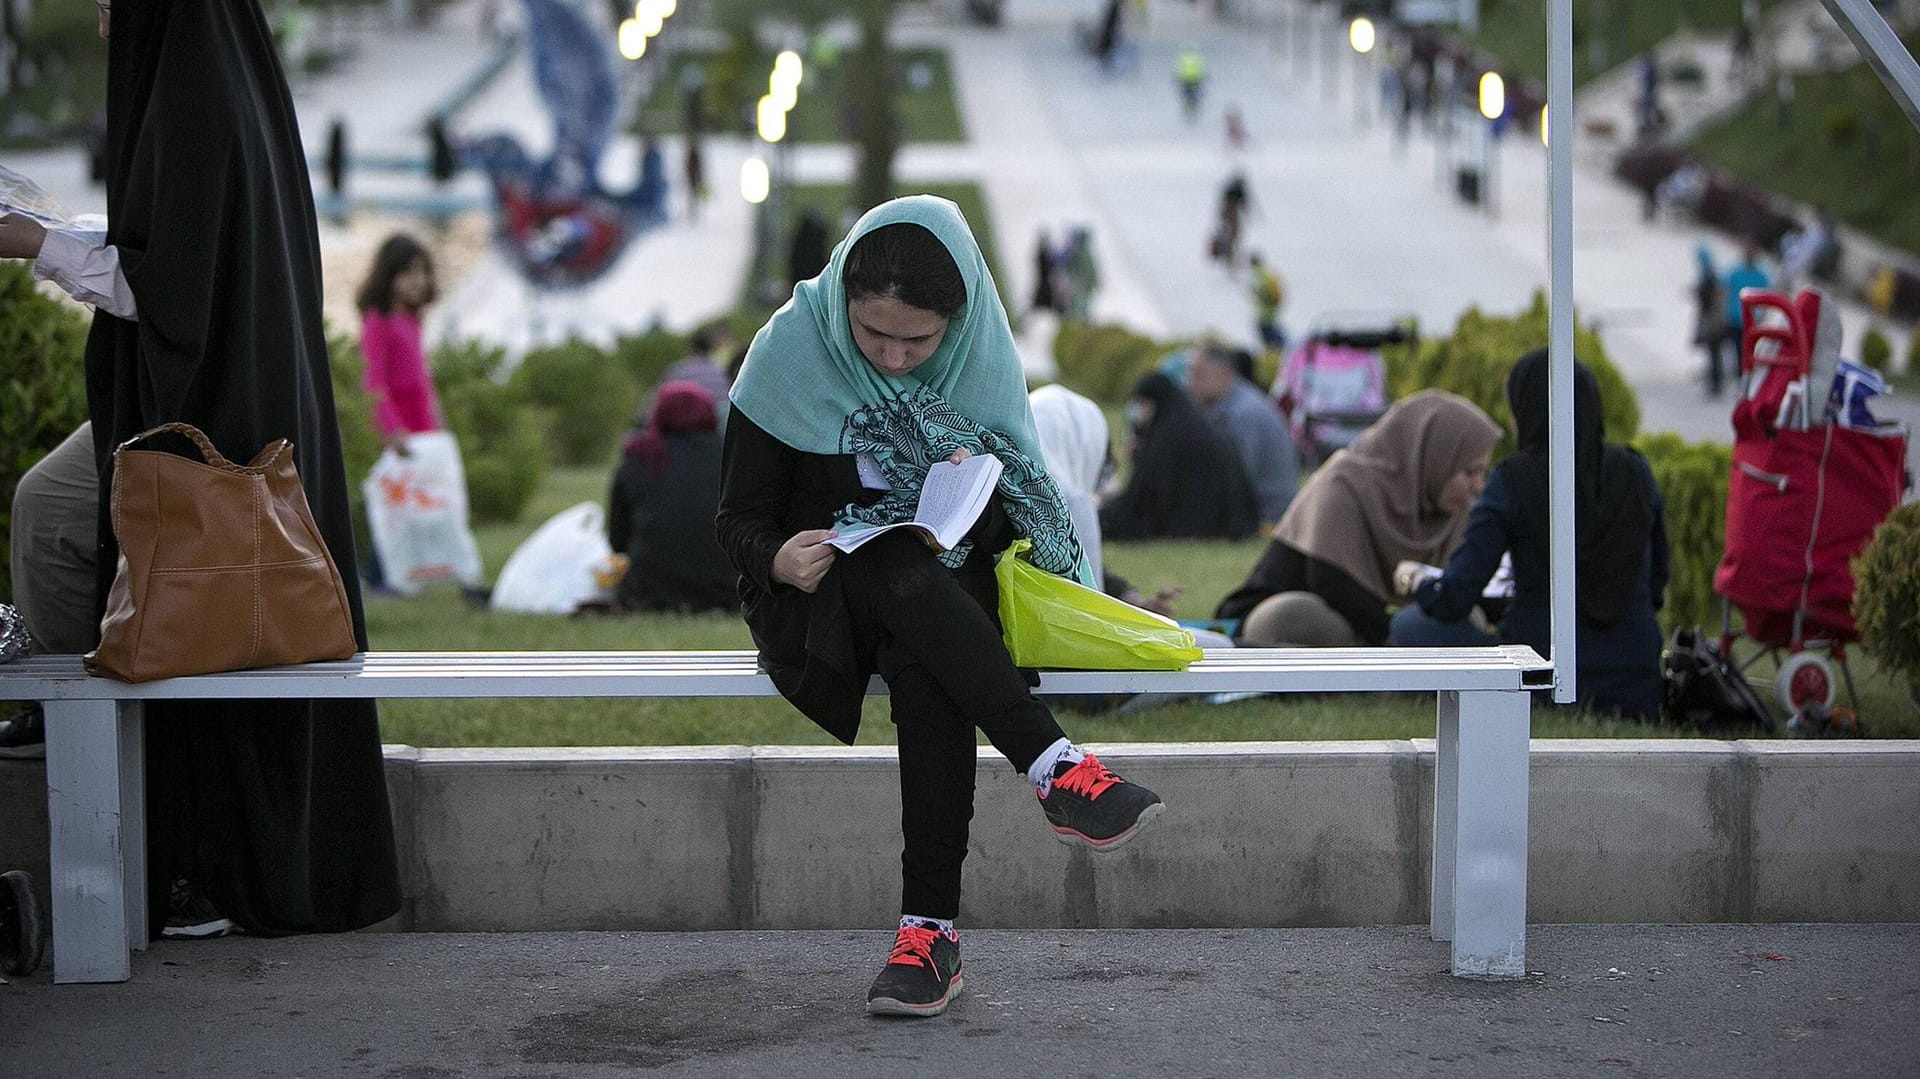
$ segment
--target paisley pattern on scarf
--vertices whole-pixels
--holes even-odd
[[[850,504],[841,510],[836,525],[845,528],[890,524],[913,519],[927,471],[957,449],[999,457],[1004,467],[996,488],[1006,512],[1018,532],[1032,540],[1031,562],[1040,568],[1072,578],[1083,557],[1062,494],[1050,475],[1007,437],[960,414],[930,387],[921,386],[882,403],[862,406],[847,417],[840,436],[840,453],[871,455],[893,488],[870,507]],[[971,548],[970,541],[937,556],[944,565],[955,569],[965,560]]]

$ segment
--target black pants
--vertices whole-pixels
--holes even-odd
[[[902,913],[949,919],[957,916],[973,803],[976,757],[975,728],[1023,775],[1041,753],[1065,735],[1006,653],[997,616],[997,592],[990,564],[974,563],[957,572],[948,570],[914,537],[899,534],[883,537],[840,559],[837,568],[857,637],[875,642],[878,671],[889,687],[899,753],[904,835]]]

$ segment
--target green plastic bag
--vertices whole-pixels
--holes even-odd
[[[1023,538],[1001,554],[995,569],[1004,642],[1017,666],[1054,669],[1133,670],[1178,670],[1203,657],[1191,632],[1170,620],[1031,565],[1023,555],[1032,544]]]

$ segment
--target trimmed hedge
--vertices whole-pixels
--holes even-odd
[[[1165,354],[1182,346],[1145,336],[1119,325],[1063,320],[1060,325],[1053,347],[1060,383],[1100,403],[1117,404],[1124,402],[1134,382],[1154,367]]]
[[[570,339],[562,344],[529,352],[513,370],[507,384],[525,401],[541,409],[546,419],[546,442],[554,463],[572,465],[606,462],[613,456],[615,439],[632,417],[640,395],[634,382],[609,353],[584,340]]]
[[[1395,400],[1423,389],[1435,388],[1454,392],[1476,403],[1507,431],[1493,453],[1495,461],[1513,449],[1512,422],[1505,394],[1506,377],[1514,362],[1527,351],[1547,346],[1548,318],[1546,294],[1536,291],[1530,307],[1511,317],[1489,315],[1472,306],[1460,316],[1451,336],[1423,340],[1417,356],[1407,363],[1405,350],[1388,351],[1388,387]],[[1592,370],[1601,392],[1607,440],[1629,444],[1638,431],[1639,413],[1636,394],[1610,362],[1594,329],[1575,323],[1575,355]]]
[[[1708,442],[1691,443],[1669,432],[1641,436],[1633,445],[1647,458],[1665,505],[1665,524],[1669,548],[1670,578],[1660,619],[1665,628],[1696,625],[1711,627],[1721,623],[1722,604],[1712,588],[1712,576],[1723,552],[1725,511],[1731,455],[1728,445]]]
[[[372,400],[362,387],[363,357],[354,338],[328,324],[326,334],[332,391],[356,546],[362,553],[372,547],[367,528],[362,485],[382,450],[382,443],[374,426]]]
[[[475,524],[518,521],[545,475],[549,456],[543,435],[540,415],[512,388],[495,378],[504,361],[504,351],[471,342],[437,347],[432,358],[433,377],[446,422],[461,446],[468,488],[470,517]]]
[[[1911,684],[1920,685],[1920,503],[1910,503],[1897,507],[1876,530],[1870,542],[1851,562],[1855,583],[1853,606],[1863,645],[1881,669],[1903,678]]]
[[[666,329],[653,329],[643,334],[618,337],[612,347],[611,354],[616,364],[626,375],[633,386],[645,393],[651,393],[666,369],[688,354],[688,338]]]
[[[90,322],[83,312],[38,294],[26,261],[0,261],[0,490],[8,495],[0,501],[0,597],[11,598],[10,549],[12,494],[25,473],[88,418],[84,374],[84,350]]]

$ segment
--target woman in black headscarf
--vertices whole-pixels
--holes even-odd
[[[1258,527],[1257,510],[1234,444],[1201,415],[1183,390],[1166,374],[1155,370],[1140,378],[1131,392],[1130,411],[1135,417],[1136,440],[1127,487],[1100,507],[1101,530],[1105,539],[1204,538],[1240,539],[1252,535]]]
[[[87,385],[102,491],[111,489],[112,451],[122,441],[161,422],[184,421],[202,429],[225,456],[244,462],[274,438],[290,438],[310,507],[346,586],[360,647],[366,641],[321,309],[321,279],[314,207],[294,107],[266,22],[255,0],[141,0],[114,11],[108,66],[108,235],[137,305],[137,321],[97,315],[87,347]],[[202,930],[226,920],[255,935],[350,930],[383,920],[399,908],[398,874],[375,707],[371,701],[286,700],[267,702],[149,702],[146,735],[150,912],[155,928]],[[101,499],[98,606],[102,606],[119,557]]]
[[[1629,447],[1604,442],[1603,414],[1596,380],[1585,366],[1576,363],[1574,383],[1578,694],[1580,703],[1594,710],[1653,720],[1659,716],[1661,637],[1654,613],[1662,606],[1668,574],[1668,555],[1661,498],[1647,462]],[[1496,466],[1470,512],[1464,535],[1441,576],[1418,584],[1411,603],[1393,619],[1392,638],[1395,644],[1468,643],[1458,633],[1505,552],[1511,551],[1514,595],[1500,622],[1499,641],[1528,645],[1545,657],[1550,651],[1550,577],[1548,459],[1548,366],[1546,350],[1535,350],[1518,360],[1508,376],[1507,393],[1519,447]]]

